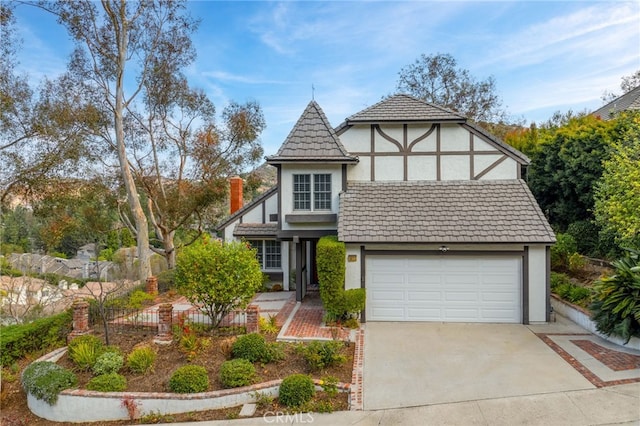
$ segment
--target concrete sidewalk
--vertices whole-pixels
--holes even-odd
[[[552,425],[556,426],[567,425],[640,425],[640,382],[603,388],[503,398],[489,399],[406,408],[371,411],[351,411],[326,414],[308,413],[287,416],[283,414],[269,417],[231,420],[184,423],[178,424],[183,426],[224,425],[241,426],[279,424],[310,424],[322,426],[347,425],[371,426],[376,425],[464,425]]]

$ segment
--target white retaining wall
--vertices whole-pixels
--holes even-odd
[[[640,350],[640,338],[632,337],[629,342],[625,344],[623,339],[614,335],[608,336],[602,334],[597,331],[595,323],[591,319],[589,314],[583,311],[578,307],[561,300],[556,296],[552,294],[551,301],[551,305],[554,311],[571,320],[590,332],[599,336],[608,341],[616,344],[622,347],[631,349]]]

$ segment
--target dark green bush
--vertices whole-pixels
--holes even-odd
[[[591,295],[591,290],[588,288],[574,285],[570,290],[567,298],[570,302],[578,304],[582,303],[584,300],[588,299]]]
[[[232,354],[234,358],[242,358],[252,362],[261,362],[266,363],[275,361],[284,357],[283,353],[280,349],[279,345],[267,343],[263,335],[255,333],[242,335],[233,343],[232,350]]]
[[[175,284],[174,279],[175,269],[169,269],[157,274],[158,286],[158,291],[161,293],[165,293],[171,289],[175,288]]]
[[[82,370],[88,370],[92,368],[96,362],[99,356],[101,356],[104,352],[104,346],[101,340],[95,336],[91,335],[84,335],[75,338],[68,344],[68,354],[71,360]]]
[[[123,367],[124,363],[124,358],[122,354],[112,351],[106,351],[99,356],[94,364],[92,368],[94,374],[98,376],[112,373],[116,373]]]
[[[576,243],[576,252],[592,257],[599,257],[600,254],[598,250],[600,227],[592,221],[588,220],[584,220],[571,223],[567,229],[566,234],[571,235]]]
[[[225,361],[221,366],[219,372],[219,379],[224,388],[233,388],[243,386],[247,386],[253,383],[256,373],[254,365],[246,359],[241,358]]]
[[[24,357],[29,354],[47,349],[53,347],[65,346],[66,342],[66,338],[72,327],[72,314],[70,310],[63,313],[40,319],[27,324],[14,325],[3,327],[0,333],[0,365],[5,366],[10,365],[15,361]]]
[[[326,341],[322,342],[318,341],[314,341],[308,344],[299,346],[299,350],[312,370],[319,370],[328,367],[343,364],[346,360],[346,356],[341,353],[344,347],[344,343],[337,341]]]
[[[640,251],[628,249],[626,256],[612,263],[615,269],[615,275],[603,278],[595,283],[593,302],[590,307],[593,319],[599,332],[609,335],[614,334],[628,342],[633,336],[640,337]]]
[[[315,386],[312,379],[308,376],[303,374],[294,374],[283,379],[279,389],[279,402],[288,407],[299,407],[311,400],[315,394]]]
[[[56,403],[59,393],[64,390],[77,386],[77,377],[73,373],[54,363],[46,361],[42,362],[34,362],[25,369],[22,376],[22,385],[24,390],[31,395],[52,405]]]
[[[327,312],[328,317],[334,320],[344,320],[356,315],[364,309],[366,294],[364,289],[356,289],[344,290],[345,274],[346,267],[345,263],[346,251],[346,247],[344,243],[338,241],[336,236],[325,236],[320,239],[317,245],[316,263],[317,263],[320,292],[324,307]]]
[[[187,365],[178,368],[172,375],[169,381],[169,388],[172,392],[179,393],[198,393],[207,391],[209,386],[209,380],[207,372],[204,367],[195,365]]]
[[[88,382],[86,386],[88,390],[103,392],[122,392],[126,390],[127,382],[125,377],[119,374],[115,373],[108,373],[106,374],[99,375],[93,378]]]
[[[570,284],[570,282],[569,278],[566,274],[562,273],[551,272],[550,282],[550,286],[552,291],[557,294],[557,293],[556,289],[561,285],[566,284]]]

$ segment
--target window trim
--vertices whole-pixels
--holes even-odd
[[[278,271],[282,269],[282,247],[281,243],[276,240],[272,239],[247,239],[246,242],[251,245],[251,247],[257,250],[256,256],[260,265],[262,271]],[[279,260],[279,266],[271,266],[267,267],[267,255],[277,256]],[[271,242],[276,243],[272,246],[279,248],[277,253],[267,253],[267,242]]]

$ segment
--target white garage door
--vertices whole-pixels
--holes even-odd
[[[435,321],[458,322],[493,322],[522,323],[521,304],[521,257],[474,257],[414,256],[392,255],[387,256],[369,255],[366,259],[366,278],[367,298],[366,317],[367,321]]]

